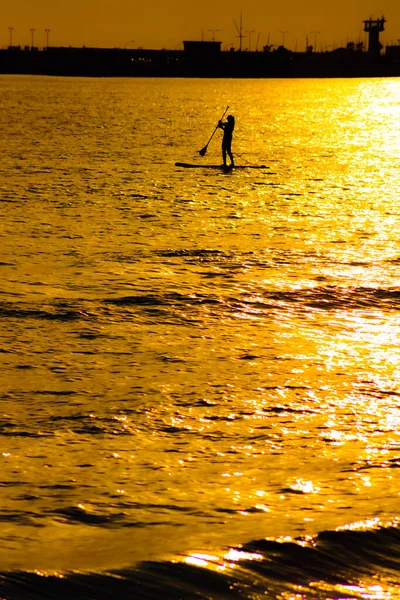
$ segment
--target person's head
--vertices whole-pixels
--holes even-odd
[[[234,117],[233,115],[229,115],[227,118],[227,121],[232,123],[233,121],[234,123]]]

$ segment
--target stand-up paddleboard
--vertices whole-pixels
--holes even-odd
[[[212,169],[224,170],[224,171],[228,170],[247,169],[268,169],[269,167],[265,165],[237,165],[233,166],[227,165],[228,166],[221,165],[199,164],[195,164],[179,162],[175,162],[175,167],[188,168]]]

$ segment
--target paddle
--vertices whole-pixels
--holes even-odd
[[[207,143],[199,152],[200,155],[203,156],[206,154],[208,146],[212,139],[219,126],[219,123],[215,128],[210,138]],[[221,122],[222,120],[229,108],[229,106],[227,106],[220,120]]]

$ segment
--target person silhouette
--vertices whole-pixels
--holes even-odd
[[[234,160],[231,148],[233,131],[235,126],[235,120],[233,115],[229,115],[226,122],[219,121],[217,126],[223,130],[222,150],[223,166],[226,167],[227,165],[227,155],[229,156],[231,163],[230,167],[234,167]]]

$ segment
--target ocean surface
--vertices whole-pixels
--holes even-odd
[[[95,79],[0,76],[0,460],[0,596],[1,600],[74,599],[337,599],[394,600],[400,593],[400,79],[264,80]],[[237,165],[266,165],[266,169],[182,169],[174,163],[221,164],[221,131],[217,131],[204,157],[199,156],[227,105],[236,120],[233,148]]]

